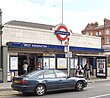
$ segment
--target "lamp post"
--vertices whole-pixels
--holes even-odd
[[[67,62],[67,73],[69,77],[70,75],[70,61],[69,57],[70,59],[69,54],[70,54],[69,49],[69,42],[70,38],[68,36],[67,41],[65,41],[67,44],[65,46],[64,52],[66,49]],[[62,1],[62,26],[63,24],[63,17],[64,19],[63,14],[63,0]]]
[[[62,1],[62,25],[63,23],[63,0]]]
[[[67,73],[69,77],[70,75],[70,60],[68,55],[69,51],[69,40],[70,40],[68,36],[67,41],[68,41],[68,45],[67,58]]]

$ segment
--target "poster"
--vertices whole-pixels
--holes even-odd
[[[50,69],[55,69],[55,58],[50,58]]]
[[[70,68],[73,68],[71,69],[75,68],[75,58],[71,58],[73,59],[70,59]]]
[[[67,59],[65,58],[57,58],[57,68],[59,69],[63,69],[67,68]]]
[[[10,57],[10,70],[18,70],[18,57]]]
[[[106,72],[105,63],[105,59],[97,59],[97,76],[106,76]]]

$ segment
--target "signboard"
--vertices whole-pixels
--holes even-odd
[[[106,64],[105,66],[106,59],[97,59],[97,76],[105,76],[106,78]]]
[[[72,52],[67,52],[65,55],[65,57],[70,58],[72,58]]]
[[[67,26],[61,25],[60,25],[55,32],[55,33],[59,39],[59,40],[63,41],[67,39],[70,34],[71,33],[67,31],[69,30],[65,27]]]
[[[50,69],[55,69],[55,58],[50,58]]]

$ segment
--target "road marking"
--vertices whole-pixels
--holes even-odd
[[[109,94],[105,94],[97,96],[89,97],[90,98],[98,98],[108,96],[110,95],[110,92]]]

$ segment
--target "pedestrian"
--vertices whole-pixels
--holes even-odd
[[[41,70],[41,63],[39,61],[35,69],[37,70]]]
[[[46,63],[45,61],[45,66],[44,64],[43,69],[49,69],[49,68]]]
[[[26,74],[28,69],[28,63],[26,62],[24,62],[23,67],[23,74]]]
[[[85,73],[85,78],[89,80],[90,80],[90,72],[91,66],[87,61],[84,67]]]
[[[81,65],[78,63],[76,67],[76,76],[79,77],[83,77],[83,71]]]

